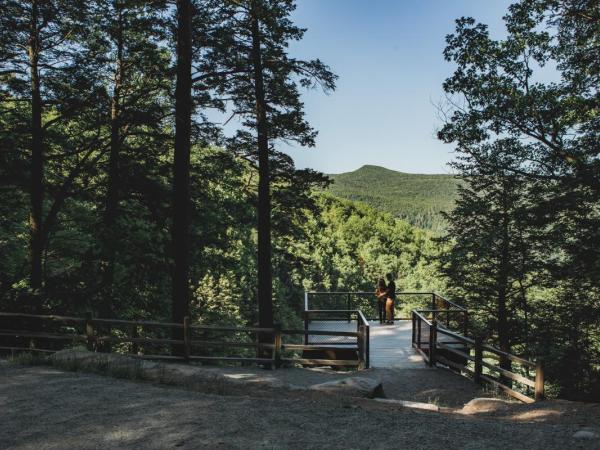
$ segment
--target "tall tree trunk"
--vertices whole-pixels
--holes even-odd
[[[29,251],[30,265],[30,285],[33,290],[39,292],[42,286],[42,259],[44,243],[43,232],[43,171],[43,151],[42,106],[38,65],[40,48],[38,25],[39,19],[38,0],[33,0],[32,5],[32,14],[30,28],[28,52],[31,81],[31,132],[32,136],[31,159],[31,181],[30,190],[31,208],[29,220],[30,232],[30,247]],[[35,310],[39,309],[40,305],[36,294],[33,306]]]
[[[511,262],[509,259],[509,249],[510,243],[509,222],[510,220],[507,201],[504,194],[503,202],[501,240],[501,257],[498,284],[498,336],[500,349],[504,352],[510,353],[510,340],[509,333],[507,304],[508,276],[509,265]],[[505,357],[500,357],[500,367],[506,370],[511,370],[511,361]],[[510,379],[503,378],[503,381],[506,385],[511,383]]]
[[[177,74],[175,96],[175,114],[176,118],[175,135],[173,202],[173,218],[172,235],[174,264],[172,278],[172,321],[176,323],[182,323],[185,316],[189,315],[189,249],[190,239],[189,235],[190,221],[190,151],[191,143],[192,83],[191,72],[192,56],[192,5],[190,0],[177,0]],[[181,336],[180,330],[177,330],[176,335]]]
[[[271,218],[269,152],[267,110],[264,87],[261,47],[261,38],[259,25],[260,17],[260,8],[257,1],[253,0],[251,7],[252,57],[254,74],[254,82],[256,106],[257,135],[259,170],[258,197],[258,314],[260,327],[273,327],[273,322],[271,250]]]
[[[118,210],[120,182],[120,175],[119,171],[121,147],[121,96],[124,64],[123,57],[123,24],[122,7],[120,0],[116,0],[113,5],[117,11],[117,18],[116,45],[117,51],[112,100],[111,105],[111,133],[107,191],[104,218],[104,233],[103,237],[104,265],[102,276],[102,283],[99,313],[101,317],[111,317],[113,313],[113,294],[114,268],[117,244],[116,239],[117,234],[115,229]]]

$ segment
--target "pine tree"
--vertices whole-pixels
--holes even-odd
[[[47,1],[13,1],[5,0],[0,3],[3,14],[0,20],[0,53],[3,65],[1,82],[4,106],[14,115],[15,120],[28,122],[26,131],[29,149],[29,169],[28,173],[30,202],[29,227],[30,233],[29,256],[29,284],[33,293],[40,294],[44,283],[43,256],[48,238],[60,209],[69,195],[71,187],[86,165],[93,161],[90,141],[81,136],[78,143],[68,141],[71,136],[61,134],[65,122],[80,115],[80,119],[94,117],[94,112],[82,114],[83,106],[95,103],[97,92],[92,82],[79,65],[77,49],[73,37],[84,24],[85,5],[79,2]],[[51,145],[62,140],[63,155],[84,154],[77,163],[70,166],[65,164],[67,174],[59,182],[59,186],[48,185],[45,167]],[[33,307],[38,310],[41,306],[41,297],[36,294]],[[21,107],[25,102],[29,103],[27,108]],[[52,198],[46,201],[47,193]]]
[[[167,24],[161,19],[162,6],[151,2],[126,2],[122,0],[97,0],[89,3],[88,21],[90,25],[79,38],[84,45],[86,56],[99,82],[106,90],[106,125],[109,138],[109,150],[106,165],[106,179],[104,191],[100,257],[101,280],[97,288],[97,306],[100,316],[111,317],[118,291],[114,289],[114,276],[118,250],[122,239],[118,224],[120,215],[119,203],[130,196],[125,187],[125,179],[135,179],[132,167],[143,160],[151,158],[150,142],[157,139],[164,142],[167,137],[164,121],[171,103],[167,99],[170,80],[168,54],[161,44],[168,35],[162,28]],[[136,149],[141,143],[135,141],[138,136],[144,136],[146,149],[144,157],[140,158]]]
[[[289,16],[295,8],[294,2],[289,0],[266,1],[262,0],[249,0],[241,2],[231,2],[229,27],[235,40],[229,43],[229,57],[223,55],[222,62],[233,72],[245,67],[247,72],[240,71],[228,81],[224,90],[233,99],[232,114],[240,117],[244,126],[256,134],[241,129],[228,145],[235,151],[246,156],[257,164],[259,177],[258,186],[258,319],[260,326],[267,327],[273,325],[272,236],[272,185],[277,176],[283,176],[284,170],[278,173],[276,167],[288,167],[278,162],[285,160],[285,156],[273,149],[277,140],[294,141],[304,146],[313,146],[316,133],[305,120],[299,88],[320,85],[325,91],[334,90],[336,76],[319,60],[303,61],[290,58],[287,53],[288,41],[301,39],[304,32],[290,21]]]
[[[529,212],[526,221],[533,231],[524,240],[539,246],[544,256],[539,258],[536,306],[530,321],[537,329],[535,348],[539,355],[548,356],[548,374],[556,380],[566,392],[571,392],[569,378],[585,379],[589,393],[600,373],[591,361],[600,355],[597,325],[600,315],[598,304],[600,297],[600,252],[595,244],[600,238],[600,184],[598,100],[599,65],[597,39],[600,23],[596,1],[523,0],[512,4],[506,17],[507,36],[500,40],[491,39],[487,26],[467,17],[457,20],[456,32],[447,37],[446,59],[457,64],[456,71],[444,82],[444,89],[452,99],[447,122],[438,135],[443,141],[456,143],[459,153],[471,159],[480,172],[521,177],[527,181]],[[542,82],[537,73],[542,66],[556,68],[556,81]],[[559,362],[562,357],[569,362],[570,372]],[[553,337],[545,337],[547,330],[555,330]]]

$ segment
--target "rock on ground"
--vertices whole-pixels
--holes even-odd
[[[384,397],[384,393],[382,384],[380,380],[357,376],[318,384],[310,386],[309,389],[322,392],[339,395],[346,395],[352,397],[364,397],[369,398]]]
[[[500,399],[490,398],[475,398],[467,403],[462,409],[461,412],[465,414],[485,413],[492,412],[503,412],[508,411],[509,407],[512,402]]]

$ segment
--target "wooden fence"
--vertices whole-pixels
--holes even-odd
[[[434,366],[439,363],[471,377],[476,383],[488,383],[500,389],[509,395],[524,402],[530,403],[544,398],[544,375],[541,361],[536,363],[502,351],[492,346],[484,344],[480,338],[472,339],[468,337],[450,329],[446,324],[451,322],[437,320],[440,316],[457,315],[463,314],[461,309],[448,309],[442,310],[413,310],[412,315],[413,328],[412,335],[412,346],[420,353],[430,366]],[[510,361],[511,370],[500,367],[498,363],[502,359]]]
[[[368,336],[363,326],[354,331],[303,330],[283,329],[278,324],[271,328],[192,325],[187,317],[182,323],[92,318],[91,314],[81,317],[0,312],[0,350],[11,353],[27,351],[50,353],[76,345],[85,345],[90,351],[113,351],[145,359],[210,362],[235,362],[266,365],[273,368],[292,364],[337,366],[363,368],[368,367]],[[354,342],[352,358],[342,359],[307,358],[303,356],[305,352],[337,349],[337,345],[308,345],[309,336],[324,336],[347,339]],[[235,355],[232,349],[241,349]]]

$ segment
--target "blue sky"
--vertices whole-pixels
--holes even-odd
[[[442,83],[452,72],[453,66],[443,60],[442,52],[445,45],[445,36],[454,30],[454,20],[461,16],[471,16],[489,25],[492,34],[501,37],[504,33],[502,18],[511,2],[506,0],[299,0],[293,19],[297,25],[308,28],[304,40],[291,46],[291,55],[304,58],[320,58],[339,75],[337,90],[328,96],[317,90],[306,92],[304,96],[307,116],[312,126],[319,131],[316,147],[311,149],[295,148],[280,144],[279,148],[291,154],[299,167],[310,167],[328,173],[338,173],[354,170],[365,164],[373,164],[411,173],[449,173],[446,163],[453,158],[452,147],[436,140],[435,133],[441,124],[436,113],[436,104],[443,99]]]

